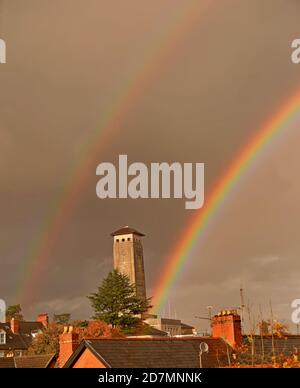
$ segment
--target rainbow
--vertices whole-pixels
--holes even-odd
[[[116,94],[107,109],[105,114],[89,140],[83,145],[77,162],[67,178],[60,193],[49,210],[42,225],[35,236],[34,241],[30,243],[28,252],[22,261],[22,265],[18,268],[19,276],[16,289],[15,300],[26,305],[30,303],[47,267],[47,263],[54,259],[51,255],[53,248],[59,239],[63,229],[73,213],[87,182],[88,177],[93,173],[108,144],[113,140],[113,136],[121,130],[123,124],[128,116],[137,106],[139,102],[146,93],[149,86],[156,81],[164,68],[179,51],[179,47],[183,44],[185,38],[199,21],[199,15],[204,16],[213,4],[209,4],[206,8],[197,0],[180,2],[180,7],[172,11],[171,21],[159,35],[158,42],[152,42],[147,48],[142,65],[122,87]]]
[[[167,263],[157,284],[154,290],[154,297],[152,298],[153,312],[157,314],[160,313],[167,300],[168,296],[184,266],[191,257],[192,250],[203,240],[209,225],[221,206],[240,180],[241,176],[247,171],[254,161],[278,135],[282,131],[286,129],[299,111],[300,105],[300,92],[295,93],[271,119],[257,131],[255,136],[241,149],[219,180],[208,197],[203,208],[196,212],[179,239],[177,244],[168,256]]]

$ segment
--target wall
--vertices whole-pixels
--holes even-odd
[[[72,367],[73,368],[106,368],[93,354],[89,349],[85,349],[84,351]]]

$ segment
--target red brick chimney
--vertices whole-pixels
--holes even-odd
[[[64,332],[61,336],[60,334],[59,343],[59,353],[58,364],[61,369],[65,364],[69,358],[77,348],[79,345],[79,334],[72,331],[74,329],[71,327],[69,328],[67,327],[64,328]]]
[[[39,314],[37,317],[37,322],[41,322],[45,328],[47,328],[49,324],[49,318],[47,313],[42,313],[44,314]]]
[[[14,318],[12,318],[10,322],[10,326],[11,330],[14,334],[19,334],[20,330],[20,321],[18,319]]]
[[[242,340],[241,319],[239,315],[238,315],[236,311],[224,310],[217,315],[213,317],[212,322],[212,336],[216,338],[220,337],[227,341],[234,348],[242,346]]]

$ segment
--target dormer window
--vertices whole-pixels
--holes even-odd
[[[0,344],[2,345],[6,344],[6,332],[2,330],[0,332]]]

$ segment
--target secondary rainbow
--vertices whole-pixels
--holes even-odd
[[[63,188],[47,214],[42,225],[37,232],[34,239],[29,246],[28,252],[23,259],[23,264],[18,268],[19,276],[16,289],[15,300],[24,304],[32,303],[32,298],[38,288],[44,272],[47,268],[47,264],[51,259],[51,253],[74,209],[79,201],[83,190],[86,186],[87,177],[94,173],[97,164],[101,159],[101,155],[112,141],[114,136],[120,131],[128,115],[135,110],[138,104],[147,91],[147,87],[157,80],[161,71],[178,52],[184,39],[199,21],[199,15],[203,16],[214,5],[210,4],[204,8],[198,0],[180,2],[180,7],[175,9],[170,22],[159,35],[158,40],[146,45],[146,53],[144,53],[144,60],[141,66],[121,89],[117,91],[115,98],[109,105],[94,133],[82,147],[76,164],[64,183]]]
[[[168,257],[167,263],[157,284],[154,290],[154,296],[152,300],[153,312],[159,314],[166,301],[170,292],[176,282],[181,271],[191,256],[191,252],[204,236],[210,222],[216,214],[225,200],[239,181],[241,176],[247,171],[253,162],[266,148],[279,133],[289,127],[290,123],[300,111],[300,93],[298,90],[266,124],[262,126],[250,140],[245,147],[241,149],[219,180],[205,202],[205,206],[196,213],[182,234],[177,244]]]

